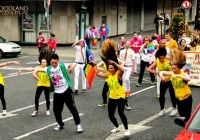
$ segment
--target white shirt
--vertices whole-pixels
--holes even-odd
[[[120,59],[126,62],[125,63],[124,65],[131,66],[132,64],[132,60],[135,60],[135,54],[133,50],[129,48],[128,51],[127,49],[125,49],[121,50],[120,53]],[[127,53],[126,60],[124,60],[125,58],[126,50],[127,50]]]
[[[52,84],[54,87],[54,92],[57,93],[61,94],[61,93],[65,92],[68,88],[69,87],[67,82],[64,76],[63,75],[63,74],[59,65],[58,64],[57,68],[53,68],[53,66],[50,70],[50,77]],[[64,63],[66,70],[68,70],[68,64],[66,63]],[[47,67],[45,68],[42,69],[47,73]]]
[[[141,54],[141,60],[145,61],[146,62],[150,62],[152,59],[152,54],[150,53],[148,53],[147,48],[144,48]]]
[[[76,53],[75,63],[76,62],[81,62],[82,63],[83,62],[84,64],[86,56],[85,52],[85,48],[84,47],[82,48],[83,56],[82,56],[81,50],[81,46],[77,45],[75,45]]]

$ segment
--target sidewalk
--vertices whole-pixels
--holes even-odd
[[[75,51],[73,47],[67,45],[65,46],[60,46],[58,45],[56,52],[59,56],[66,57],[75,57]],[[21,54],[26,55],[38,55],[38,50],[36,46],[21,46],[22,50]],[[149,31],[138,32],[138,34],[144,36],[142,37],[147,36],[151,37],[155,32],[155,30],[147,30]],[[95,57],[99,57],[99,56],[101,52],[101,50],[99,46],[100,42],[99,40],[98,42],[97,49],[95,50],[91,49],[91,51],[94,56]],[[120,35],[124,37],[125,37],[126,40],[131,40],[133,35],[131,34],[126,34],[124,35]],[[116,37],[110,37],[110,39],[112,39],[117,42],[118,41],[120,36],[118,36]]]

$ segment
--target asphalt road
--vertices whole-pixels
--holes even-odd
[[[37,54],[30,50],[31,53],[26,53],[24,52],[16,58],[4,58],[0,61],[2,62],[14,60],[20,61],[21,65],[17,66],[12,65],[1,68],[1,70],[5,83],[5,97],[7,104],[7,109],[8,113],[4,118],[0,113],[0,140],[22,139],[25,140],[96,140],[114,140],[118,139],[122,140],[124,131],[123,128],[119,133],[111,134],[110,136],[110,130],[114,128],[108,117],[107,107],[98,107],[97,105],[102,102],[101,92],[104,83],[104,79],[96,77],[93,83],[93,88],[85,94],[81,93],[82,90],[81,85],[81,76],[80,78],[78,95],[74,96],[77,108],[81,117],[81,119],[84,131],[80,134],[76,132],[77,129],[70,113],[66,106],[64,107],[63,114],[63,120],[65,120],[65,129],[58,131],[54,131],[53,127],[57,126],[52,109],[52,100],[51,103],[51,116],[46,116],[46,108],[44,94],[42,94],[40,100],[39,115],[35,117],[31,117],[31,114],[34,110],[34,99],[37,83],[33,78],[31,73],[24,72],[21,76],[16,75],[19,68],[26,67],[33,67],[38,66],[37,61]],[[131,76],[131,86],[132,96],[128,100],[132,109],[129,111],[125,111],[128,121],[131,134],[130,140],[173,140],[180,132],[182,128],[173,123],[174,117],[169,116],[171,104],[168,91],[167,90],[165,107],[169,113],[162,117],[157,116],[160,109],[158,100],[156,97],[156,86],[150,84],[149,74],[145,72],[144,80],[141,87],[136,87],[138,75]],[[60,59],[61,62],[74,62],[74,50],[67,48],[58,48],[61,58]],[[200,87],[191,87],[193,95],[193,110],[198,103],[199,103],[200,95],[198,91]],[[92,50],[96,60],[99,60],[99,49],[97,50]],[[116,115],[119,124],[122,124],[117,112]],[[70,75],[72,81],[74,81],[74,74]],[[60,53],[68,52],[66,56]],[[51,94],[51,100],[53,95]]]

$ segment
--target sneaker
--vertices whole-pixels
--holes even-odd
[[[77,95],[78,94],[78,90],[74,90],[73,93]]]
[[[160,111],[158,115],[161,116],[165,115],[165,109],[164,109]]]
[[[157,95],[158,100],[160,97],[160,95]]]
[[[8,111],[4,110],[3,111],[2,115],[5,116],[7,112]]]
[[[173,108],[170,114],[170,116],[175,116],[177,113],[177,109],[175,108]]]
[[[137,87],[141,87],[141,84],[137,83],[136,85]]]
[[[124,136],[127,137],[131,136],[130,135],[130,131],[129,130],[125,130]]]
[[[83,89],[82,93],[86,93],[86,89]]]
[[[129,104],[126,104],[126,110],[131,110],[131,108]]]
[[[64,127],[59,125],[53,129],[57,131],[64,129]]]
[[[46,115],[50,116],[48,115],[50,115],[50,111],[48,109],[46,112]]]
[[[109,132],[114,133],[120,131],[119,127],[116,128],[115,126],[114,129],[113,129]]]
[[[157,83],[155,82],[151,82],[151,85],[155,85]]]
[[[130,97],[130,91],[129,91],[127,92],[126,93],[126,97]]]
[[[104,107],[108,105],[106,103],[102,103],[97,106],[102,107]]]
[[[37,116],[38,114],[38,110],[34,111],[31,115],[32,116]]]
[[[78,125],[77,126],[77,132],[79,133],[83,131],[82,125],[80,124]]]

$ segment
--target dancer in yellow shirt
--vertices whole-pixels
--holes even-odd
[[[3,109],[3,113],[1,114],[5,116],[7,112],[6,109],[6,102],[4,96],[4,80],[2,75],[0,71],[0,98],[2,103]],[[17,61],[13,61],[9,62],[1,63],[0,66],[1,67],[12,64],[18,65],[21,64]]]
[[[166,80],[165,76],[170,76],[170,79],[175,92],[175,95],[177,99],[177,105],[179,114],[181,117],[185,117],[185,121],[186,123],[189,119],[191,114],[192,108],[192,97],[190,88],[188,85],[188,81],[192,80],[191,79],[189,75],[181,70],[186,63],[186,58],[184,54],[182,54],[182,52],[176,49],[173,49],[172,52],[172,57],[171,61],[172,67],[172,72],[166,71],[161,71],[159,74],[163,82],[166,82]]]
[[[35,79],[38,81],[37,86],[35,97],[35,110],[31,115],[32,117],[33,115],[33,117],[38,115],[39,111],[38,112],[39,104],[39,99],[41,95],[42,92],[44,91],[46,102],[46,109],[47,107],[46,115],[50,115],[50,109],[49,111],[50,105],[50,81],[48,75],[44,72],[38,72],[38,79]],[[47,62],[46,59],[42,59],[40,63],[41,63],[41,66],[40,66],[33,68],[28,68],[20,69],[18,72],[18,74],[21,74],[22,71],[34,71],[36,69],[41,68],[45,68],[47,66]]]
[[[128,128],[128,124],[127,119],[124,113],[125,104],[125,100],[126,96],[125,91],[123,84],[123,80],[122,78],[124,70],[123,69],[119,64],[115,51],[112,47],[115,46],[115,42],[111,40],[108,39],[104,41],[101,48],[106,50],[103,50],[110,53],[110,57],[109,55],[108,58],[102,58],[106,65],[108,70],[108,72],[99,72],[95,62],[93,61],[90,62],[93,63],[95,69],[96,75],[100,77],[105,78],[109,88],[110,93],[109,98],[108,105],[108,109],[109,117],[111,121],[114,125],[114,129],[110,131],[113,133],[119,131],[119,125],[114,115],[115,113],[116,108],[118,107],[118,113],[124,126],[125,130],[124,136],[127,137],[130,135],[130,132]]]

